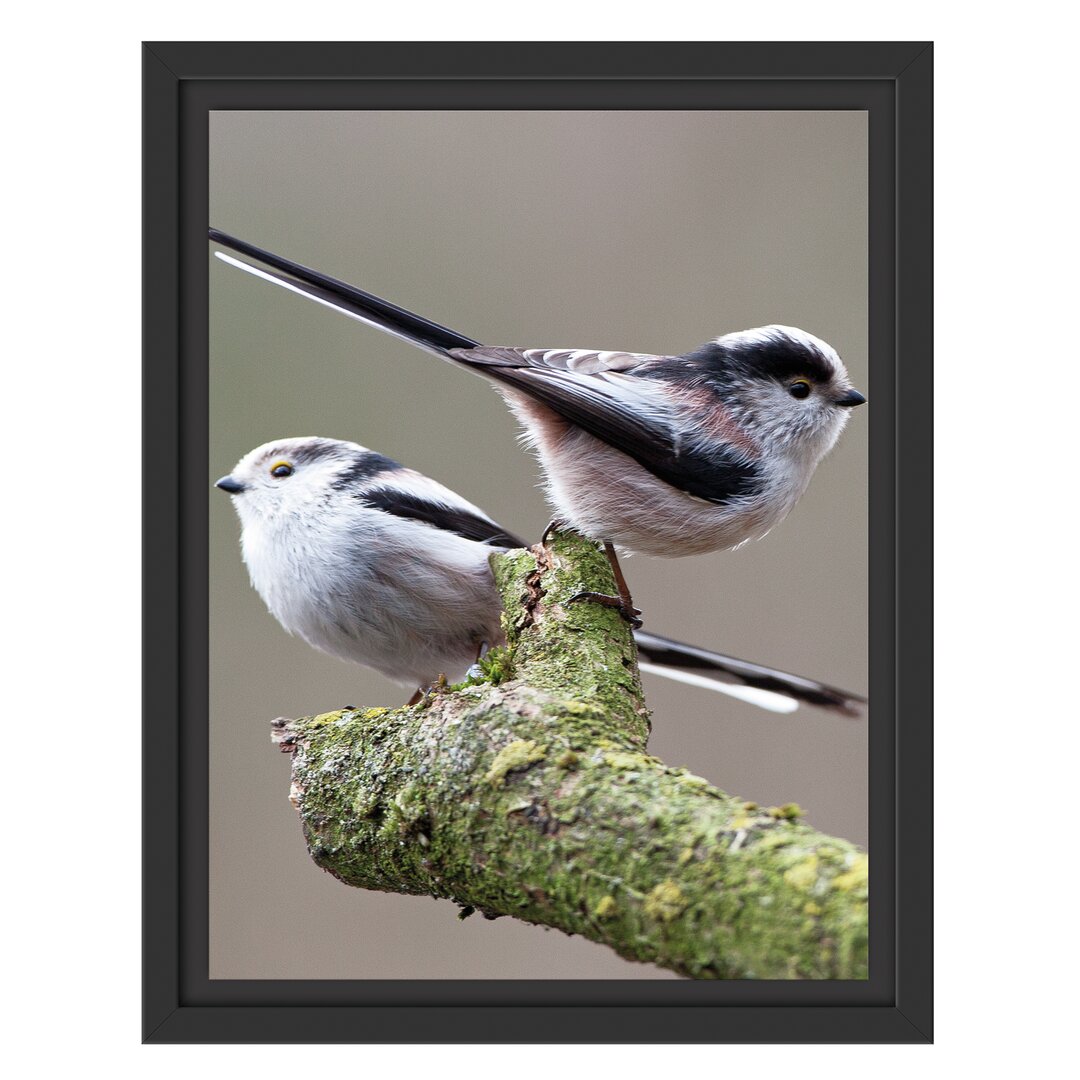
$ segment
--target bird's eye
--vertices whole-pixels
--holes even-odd
[[[811,385],[805,380],[798,380],[788,385],[789,392],[794,398],[802,400],[807,398],[811,392]]]
[[[271,467],[270,472],[272,476],[279,478],[284,478],[292,475],[294,471],[292,465],[285,461],[278,461]]]

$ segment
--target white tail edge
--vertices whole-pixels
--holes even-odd
[[[798,710],[799,702],[792,698],[759,688],[721,682],[699,675],[642,661],[639,661],[639,670],[685,684],[722,693],[775,713],[788,714]]]

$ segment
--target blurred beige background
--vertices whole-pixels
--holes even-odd
[[[764,540],[736,551],[678,560],[634,557],[624,567],[650,629],[865,692],[867,666],[867,432],[874,390],[867,386],[867,143],[865,114],[840,112],[219,112],[210,115],[210,224],[383,296],[490,344],[680,352],[724,332],[773,322],[795,324],[823,337],[845,358],[856,385],[870,395],[796,510]],[[207,477],[211,522],[211,978],[669,978],[669,974],[620,960],[601,946],[506,919],[459,919],[450,901],[354,891],[308,860],[296,814],[288,802],[289,762],[269,745],[269,721],[348,704],[399,704],[407,694],[370,671],[321,656],[277,626],[249,586],[229,498],[209,486],[251,447],[278,436],[324,435],[363,443],[446,483],[508,527],[535,540],[548,519],[534,463],[515,443],[516,427],[498,396],[480,378],[210,258],[211,475]],[[780,718],[715,694],[645,677],[653,715],[652,753],[762,805],[795,801],[816,827],[867,843],[867,725],[805,709]]]

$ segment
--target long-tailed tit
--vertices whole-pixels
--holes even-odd
[[[275,269],[265,270],[217,252],[226,262],[313,299],[488,378],[506,399],[540,459],[557,522],[603,543],[616,575],[620,597],[587,596],[615,607],[639,626],[614,549],[673,557],[731,548],[763,536],[786,516],[804,492],[818,463],[836,442],[854,406],[864,403],[833,347],[801,329],[775,325],[727,334],[679,356],[612,351],[489,347],[335,279],[212,229],[210,239]]]
[[[250,451],[216,486],[230,494],[242,525],[241,546],[252,584],[282,626],[324,652],[371,667],[399,684],[424,689],[444,675],[452,682],[463,680],[484,646],[501,642],[501,606],[488,559],[495,552],[526,546],[476,507],[436,481],[355,443],[310,437],[276,440]],[[861,697],[806,679],[637,630],[635,635],[644,670],[730,694],[774,711],[791,712],[800,700],[855,716]]]

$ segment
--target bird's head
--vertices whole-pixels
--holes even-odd
[[[344,491],[370,477],[398,467],[394,462],[355,443],[318,437],[297,437],[276,440],[264,444],[247,453],[228,474],[216,481],[215,486],[230,495],[243,524],[313,513],[321,505],[329,504]]]
[[[865,403],[866,398],[853,387],[845,367],[836,351],[822,340],[796,327],[772,325],[725,335],[714,342],[716,366],[723,383],[724,398],[745,430],[761,443],[816,464],[836,442],[854,407]]]

